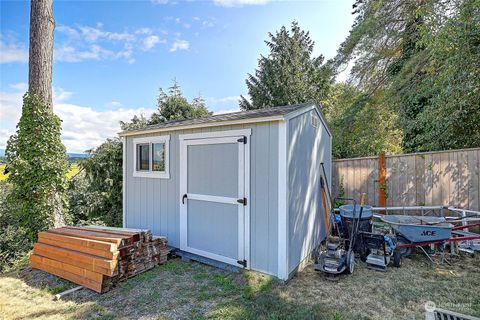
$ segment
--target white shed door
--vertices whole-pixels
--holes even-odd
[[[182,140],[180,155],[181,184],[180,189],[181,202],[180,206],[181,224],[180,228],[181,250],[189,252],[237,266],[246,267],[245,247],[246,243],[246,220],[245,177],[245,161],[246,137],[240,136],[219,136],[221,137],[199,138]]]

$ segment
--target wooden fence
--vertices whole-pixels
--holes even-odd
[[[387,206],[440,205],[446,205],[455,206],[472,210],[480,210],[480,148],[442,151],[389,156],[385,156],[386,181],[384,185]],[[361,158],[334,160],[332,182],[334,195],[337,196],[342,186],[345,191],[345,197],[352,197],[359,200],[362,193],[367,193],[367,203],[376,206],[380,206],[379,157],[366,157]]]

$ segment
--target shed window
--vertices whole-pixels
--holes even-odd
[[[150,145],[148,144],[137,144],[137,170],[140,171],[148,171],[150,167],[149,150]]]
[[[165,170],[165,143],[156,143],[152,144],[152,164],[153,162],[152,169],[154,171],[159,171],[164,172]]]
[[[133,175],[137,177],[164,178],[169,179],[169,159],[168,155],[169,151],[169,144],[170,136],[159,136],[157,137],[152,137],[138,138],[133,140],[134,148],[134,157],[135,161]]]

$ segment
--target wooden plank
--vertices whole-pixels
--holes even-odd
[[[426,154],[425,157],[425,205],[433,205],[433,190],[434,186],[433,169],[433,158],[431,154]]]
[[[113,235],[105,234],[100,234],[96,232],[92,232],[79,230],[76,230],[64,228],[59,228],[57,229],[51,229],[47,232],[61,234],[70,236],[83,238],[102,241],[107,242],[116,243],[114,244],[118,245],[122,244],[124,238]]]
[[[99,226],[91,225],[89,226],[76,227],[74,226],[67,226],[67,228],[81,229],[105,232],[116,234],[130,236],[128,235],[133,235],[141,233],[146,233],[150,231],[147,229],[143,229],[125,228],[117,227]]]
[[[431,168],[432,174],[432,205],[443,205],[442,189],[441,184],[443,183],[443,179],[442,177],[443,173],[441,167],[441,154],[432,154],[432,170]]]
[[[112,260],[117,259],[119,252],[117,251],[113,252],[109,251],[94,249],[90,248],[86,246],[78,245],[67,242],[55,240],[50,239],[45,237],[39,236],[38,242],[53,246],[72,250],[100,257],[105,258]]]
[[[69,272],[76,275],[86,278],[95,282],[102,283],[104,275],[69,264],[51,259],[46,257],[39,256],[39,255],[34,254],[30,256],[30,262],[34,261],[35,262],[46,265]]]
[[[386,202],[387,206],[397,205],[394,203],[394,199],[396,196],[398,181],[397,166],[396,162],[396,157],[386,157],[385,161],[386,163],[386,189],[385,187],[386,195]]]
[[[397,161],[397,165],[398,185],[397,193],[395,202],[400,205],[405,206],[407,201],[407,176],[406,178],[407,170],[407,161],[406,157],[396,157]]]
[[[440,184],[439,184],[441,191],[441,202],[438,204],[445,205],[451,205],[450,194],[450,183],[452,175],[452,169],[449,165],[449,157],[450,157],[449,153],[443,153],[439,155],[441,160],[440,161],[441,172],[440,177]],[[453,198],[452,201],[453,203]]]
[[[469,187],[470,181],[469,183],[470,176],[468,164],[468,152],[464,151],[457,153],[458,157],[457,158],[457,163],[459,167],[459,180],[460,178],[459,189],[457,195],[458,199],[457,200],[461,208],[469,208]]]
[[[110,242],[99,241],[97,240],[87,239],[76,237],[47,232],[40,232],[38,236],[40,240],[41,239],[49,239],[55,241],[69,243],[78,246],[82,246],[93,249],[98,250],[114,252],[118,250],[118,246]]]
[[[74,264],[80,267],[86,268],[92,271],[101,273],[110,276],[112,276],[115,270],[117,264],[117,260],[110,260],[91,255],[86,254],[71,250],[67,249],[60,248],[40,243],[36,243],[34,246],[34,253],[51,259],[63,262],[70,264]]]
[[[40,263],[31,260],[31,267],[37,269],[50,273],[70,281],[83,286],[99,293],[103,292],[102,291],[102,283],[98,283],[91,280],[60,269],[56,268]]]
[[[425,157],[422,155],[416,155],[414,156],[415,166],[415,205],[425,205],[426,188],[425,185]]]
[[[406,188],[407,192],[406,205],[412,206],[417,205],[416,200],[416,167],[415,156],[407,156],[406,159],[407,170],[406,173]]]
[[[135,232],[116,230],[107,227],[105,228],[98,227],[92,226],[93,227],[86,226],[78,227],[70,226],[65,227],[65,228],[73,230],[78,230],[83,232],[87,231],[89,232],[93,232],[100,235],[106,235],[116,237],[118,237],[128,242],[132,242],[139,241],[142,233],[145,234],[146,232],[145,231]]]
[[[479,206],[480,198],[480,177],[479,170],[480,172],[479,163],[479,158],[480,152],[476,151],[469,151],[468,154],[468,163],[469,181],[468,196],[469,200],[469,204],[468,208],[471,210],[480,210],[480,204]]]

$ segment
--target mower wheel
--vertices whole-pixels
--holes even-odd
[[[396,250],[395,249],[393,256],[393,265],[396,267],[401,267],[401,265],[402,253],[400,251]]]
[[[353,251],[349,251],[347,254],[346,259],[346,266],[347,271],[349,274],[353,274],[355,266],[355,258],[354,253]]]

